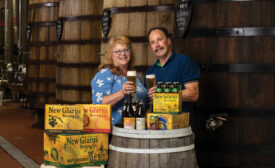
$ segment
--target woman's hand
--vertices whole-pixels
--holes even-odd
[[[114,105],[121,100],[127,95],[131,93],[133,93],[135,88],[133,84],[135,83],[129,81],[125,82],[122,86],[121,90],[117,92],[110,95],[107,95],[103,97],[102,104],[111,104],[112,106]]]
[[[130,93],[134,93],[134,88],[135,90],[134,83],[130,81],[126,81],[123,85],[121,89],[122,92],[124,96],[130,94]]]
[[[157,92],[156,91],[156,86],[153,87],[148,90],[148,95],[151,100],[153,97],[153,93]]]

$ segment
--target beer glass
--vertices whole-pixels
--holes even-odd
[[[150,75],[146,75],[146,81],[147,89],[149,89],[155,86],[156,85],[156,81],[155,74],[148,74]]]
[[[134,88],[134,93],[136,93],[137,79],[137,75],[136,71],[127,71],[127,77],[128,81],[130,81],[134,83],[134,84],[135,90]]]
[[[156,85],[156,81],[155,74],[148,74],[150,75],[146,75],[146,85],[148,90]],[[148,101],[149,105],[152,105],[153,101],[152,103],[152,99],[149,99],[149,103]]]

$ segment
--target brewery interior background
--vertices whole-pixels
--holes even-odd
[[[117,35],[128,35],[132,41],[136,57],[134,64],[142,77],[147,67],[154,63],[155,59],[147,43],[147,31],[153,26],[165,26],[170,32],[174,32],[176,19],[175,14],[177,4],[188,4],[179,9],[191,9],[191,17],[187,31],[182,34],[173,33],[174,50],[189,56],[201,66],[200,93],[200,99],[195,105],[195,119],[196,149],[199,167],[224,167],[228,168],[275,167],[275,136],[273,132],[275,120],[275,75],[275,1],[271,0],[189,0],[185,1],[169,0],[53,0],[0,0],[0,132],[0,167],[23,167],[22,163],[15,159],[13,154],[8,152],[4,145],[8,143],[14,145],[35,164],[39,165],[43,164],[43,113],[45,104],[62,104],[91,103],[90,82],[104,56],[106,43],[109,37]],[[215,117],[225,114],[228,118],[217,130],[206,130],[207,121],[212,114],[212,120],[219,120]],[[104,19],[105,23],[102,29],[102,22],[103,10],[106,15]]]

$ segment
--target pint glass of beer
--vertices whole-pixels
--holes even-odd
[[[156,85],[156,81],[155,74],[148,74],[150,75],[146,75],[146,81],[147,89],[149,89]]]
[[[156,85],[156,81],[155,74],[150,74],[146,75],[146,82],[147,88],[148,90]],[[152,109],[152,104],[153,102],[151,98],[150,98],[148,102],[150,106],[151,109]],[[151,110],[149,110],[151,111],[153,110]]]
[[[130,81],[134,83],[134,88],[135,86],[134,92],[135,94],[136,90],[137,80],[137,75],[136,71],[127,71],[127,77],[128,81]]]

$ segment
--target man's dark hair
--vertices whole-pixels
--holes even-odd
[[[147,36],[149,40],[149,36],[151,32],[155,30],[159,30],[163,32],[166,37],[166,38],[170,38],[170,36],[171,36],[166,28],[162,27],[154,27],[150,29]]]

